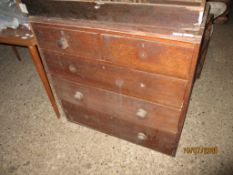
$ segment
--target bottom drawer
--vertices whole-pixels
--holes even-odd
[[[176,134],[173,134],[142,126],[138,125],[139,124],[132,123],[126,120],[107,115],[96,111],[90,110],[84,107],[80,106],[76,104],[73,104],[64,100],[61,100],[62,106],[68,120],[72,121],[100,131],[110,135],[115,136],[146,147],[159,151],[166,154],[174,156],[176,151],[177,145],[176,138]]]

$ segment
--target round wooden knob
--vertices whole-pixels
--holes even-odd
[[[148,112],[145,110],[141,108],[140,107],[136,113],[136,115],[139,119],[143,119],[147,116]]]
[[[115,82],[116,86],[120,88],[123,86],[124,82],[125,81],[121,79],[117,79]]]
[[[140,132],[137,134],[137,138],[140,140],[143,140],[141,141],[147,140],[148,137],[144,134],[145,133]]]
[[[141,52],[139,55],[140,58],[142,59],[146,59],[147,58],[147,54],[145,52]]]
[[[84,96],[82,92],[77,91],[74,96],[74,98],[78,100],[82,100]]]
[[[93,7],[97,10],[100,9],[100,5],[96,5]]]
[[[73,73],[76,73],[77,71],[76,67],[75,66],[71,64],[70,66],[69,64],[69,71]]]
[[[146,86],[146,84],[142,83],[140,83],[140,87],[142,88],[145,88]]]
[[[63,37],[59,39],[57,45],[58,43],[58,45],[61,49],[65,49],[68,48],[69,45],[68,44],[67,40]]]

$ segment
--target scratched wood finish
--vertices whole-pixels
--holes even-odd
[[[63,1],[22,0],[28,7],[33,28],[36,35],[43,58],[52,77],[54,88],[61,103],[66,116],[69,120],[152,149],[174,156],[177,148],[188,107],[190,97],[194,82],[198,59],[203,53],[200,48],[201,42],[208,47],[203,36],[209,10],[205,6],[205,1],[187,0],[141,0],[133,4],[128,2],[114,3],[108,2],[101,4],[95,2]],[[205,8],[205,14],[201,18]]]
[[[103,50],[104,60],[108,60],[113,63],[126,66],[133,67],[140,70],[174,76],[185,79],[189,78],[188,77],[189,69],[191,61],[192,51],[192,47],[184,47],[171,44],[168,44],[160,42],[154,42],[146,40],[136,39],[118,36],[110,35],[103,35]]]
[[[66,28],[62,26],[59,28],[46,27],[42,25],[33,25],[35,34],[36,34],[38,42],[41,48],[45,48],[53,50],[58,52],[77,55],[85,57],[90,58],[100,59],[101,57],[100,49],[101,47],[99,44],[99,37],[97,33],[93,32],[85,32],[77,30],[73,30]],[[63,46],[59,44],[67,44]],[[63,42],[64,43],[59,43],[59,42]]]
[[[200,6],[203,1],[205,0],[82,0],[83,2],[87,1],[88,2],[105,3],[126,3],[133,4],[131,3],[142,4],[151,4],[149,5],[158,4],[171,4],[175,5],[173,4],[180,5],[185,5]],[[54,0],[57,1],[67,1],[65,0]],[[81,1],[79,0],[70,0],[73,1]]]
[[[60,79],[53,77],[55,87],[56,91],[60,98],[68,101],[74,104],[77,104],[90,109],[104,113],[108,114],[110,116],[114,116],[119,118],[123,118],[132,122],[144,125],[146,127],[150,127],[174,133],[177,133],[177,129],[180,111],[173,109],[157,105],[153,103],[139,99],[123,95],[118,94],[113,92],[101,89],[92,87],[78,83],[73,83],[69,81]],[[141,108],[147,113],[144,119],[138,118],[136,115]],[[80,99],[75,98],[76,93],[81,93],[83,97]]]
[[[114,66],[114,65],[98,61],[98,62],[77,57],[64,55],[55,53],[49,50],[43,50],[45,60],[49,69],[52,74],[62,76],[63,78],[97,87],[110,90],[139,98],[140,98],[178,108],[178,109],[182,108],[184,92],[186,87],[187,81],[186,81],[171,77],[163,76],[135,70],[131,70],[123,67]]]
[[[50,49],[58,52],[76,55],[92,59],[103,60],[117,64],[123,66],[127,66],[130,68],[134,68],[145,71],[159,73],[166,75],[176,76],[176,77],[184,79],[188,79],[189,68],[191,63],[191,59],[193,47],[189,46],[183,46],[161,42],[152,41],[140,39],[118,35],[111,35],[103,33],[87,32],[76,30],[72,30],[61,26],[57,28],[46,27],[42,25],[33,24],[35,33],[38,37],[38,41],[41,47],[41,48]],[[59,44],[59,43],[63,38],[65,43],[67,47],[63,48]]]
[[[151,25],[165,27],[171,27],[176,28],[180,27],[185,28],[190,28],[195,27],[200,11],[204,11],[204,6],[195,6],[186,4],[182,5],[167,4],[165,5],[157,4],[153,5],[141,4],[130,4],[122,3],[124,4],[114,3],[115,4],[110,3],[98,5],[93,2],[72,1],[68,3],[64,1],[57,1],[47,0],[46,3],[42,0],[22,0],[22,2],[27,4],[28,10],[31,15],[38,16],[64,18],[93,21],[93,22],[116,23],[120,23],[126,25],[134,25],[144,27]]]
[[[72,103],[68,102],[64,100],[61,100],[62,106],[67,117],[71,121],[100,131],[118,137],[132,142],[149,148],[159,150],[164,153],[170,155],[175,155],[176,141],[176,135],[171,133],[154,129],[149,127],[145,127],[140,124],[136,124],[122,118],[114,117],[102,112],[94,111]],[[139,140],[137,137],[138,133],[145,133],[147,137],[146,140]]]

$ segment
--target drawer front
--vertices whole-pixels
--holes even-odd
[[[76,55],[89,58],[101,59],[100,45],[99,40],[99,36],[97,33],[91,32],[85,32],[77,30],[73,30],[61,27],[62,26],[51,27],[46,25],[46,26],[38,24],[33,24],[33,28],[35,33],[36,34],[40,49],[41,48],[50,49],[54,51],[69,54]]]
[[[130,141],[137,144],[157,150],[170,155],[174,155],[177,146],[176,139],[176,134],[173,134],[157,130],[147,127],[142,126],[138,124],[132,123],[128,121],[123,118],[115,118],[117,117],[107,115],[107,114],[92,110],[87,109],[82,106],[73,104],[69,102],[62,100],[61,103],[68,120],[75,122],[111,135]]]
[[[112,92],[100,89],[87,86],[82,84],[76,83],[72,83],[69,81],[60,79],[53,77],[55,88],[57,93],[60,98],[70,102],[92,110],[104,113],[110,116],[114,116],[138,124],[145,126],[173,133],[177,133],[180,114],[180,111],[164,107],[145,101],[131,97],[117,94]]]
[[[112,65],[97,61],[85,60],[77,57],[67,56],[62,55],[53,53],[49,51],[43,50],[46,62],[51,73],[56,75],[60,75],[71,80],[82,83],[88,84],[109,90],[128,95],[159,103],[172,106],[180,109],[183,103],[183,98],[186,86],[186,81],[170,77],[153,74],[140,71],[127,69],[125,68]]]
[[[192,47],[184,46],[173,45],[160,42],[156,42],[145,40],[129,38],[118,36],[110,35],[102,35],[103,43],[103,58],[106,60],[116,64],[127,66],[142,70],[174,76],[185,79],[189,78],[188,77],[190,65],[192,58],[192,53],[193,49]]]

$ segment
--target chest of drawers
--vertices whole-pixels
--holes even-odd
[[[175,155],[184,121],[195,76],[195,72],[197,65],[208,11],[205,7],[204,2],[156,1],[150,4],[141,3],[137,4],[122,3],[66,1],[36,1],[22,0],[28,8],[33,29],[37,38],[41,54],[52,78],[52,82],[65,114],[69,120],[103,132],[170,155]]]

